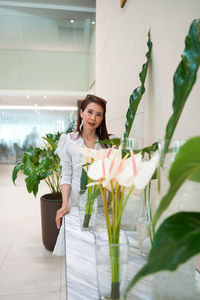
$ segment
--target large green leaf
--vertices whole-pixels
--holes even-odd
[[[87,173],[84,168],[83,166],[82,168],[82,172],[80,180],[80,194],[84,194],[85,193],[87,189],[88,179]]]
[[[173,271],[181,264],[185,262],[190,258],[196,254],[200,252],[200,212],[180,212],[173,215],[168,218],[162,223],[155,236],[153,243],[152,248],[149,255],[147,263],[136,275],[132,280],[128,286],[125,293],[127,295],[128,291],[143,277],[163,270],[169,270]]]
[[[25,179],[27,190],[29,193],[33,192],[34,188],[35,190],[35,185],[38,185],[39,183],[37,179],[37,174],[35,172],[31,172],[33,173]]]
[[[146,54],[147,60],[145,64],[143,64],[142,69],[142,70],[139,75],[141,83],[141,86],[140,86],[135,89],[130,97],[129,102],[129,106],[127,111],[126,118],[125,127],[124,138],[126,138],[129,136],[132,126],[133,122],[135,118],[136,112],[139,104],[145,91],[145,87],[144,85],[147,73],[149,62],[151,57],[152,45],[151,39],[150,36],[150,30],[148,33],[148,41],[147,43],[148,47],[148,51]]]
[[[36,172],[37,168],[32,162],[30,157],[26,157],[28,158],[25,160],[24,166],[23,173],[28,176],[31,176],[31,174]]]
[[[198,20],[194,20],[192,23],[185,41],[185,49],[182,55],[181,61],[174,75],[173,81],[174,89],[174,97],[172,107],[173,105],[173,111],[172,115],[169,120],[166,127],[165,139],[167,142],[164,147],[162,152],[161,159],[162,164],[163,164],[165,156],[167,152],[170,142],[183,109],[186,101],[189,95],[196,80],[197,73],[200,63],[200,19]]]
[[[14,168],[12,174],[12,180],[14,184],[15,184],[15,183],[17,176],[18,172],[23,168],[23,164],[20,162],[18,162]]]
[[[194,181],[200,182],[200,137],[195,137],[190,139],[182,146],[177,154],[173,163],[170,170],[169,175],[170,186],[167,193],[161,200],[158,208],[153,219],[153,226],[155,227],[156,223],[162,214],[168,207],[172,201],[176,193],[186,179],[190,179],[192,177]]]

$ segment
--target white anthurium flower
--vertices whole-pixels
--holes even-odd
[[[122,160],[121,153],[121,148],[117,150],[116,149],[112,149],[116,151],[109,152],[111,153],[105,159],[94,161],[89,167],[88,171],[88,175],[91,179],[96,180],[102,180],[102,186],[108,188],[110,191],[110,181],[114,179],[123,162],[125,161],[126,157]],[[94,183],[92,185],[100,183],[98,182]]]
[[[90,163],[94,161],[101,160],[105,158],[112,158],[117,150],[112,147],[107,149],[103,149],[101,148],[97,150],[95,149],[88,148],[84,146],[80,147],[76,147],[75,149],[80,153],[84,155],[83,160],[78,166],[83,165],[87,163]]]
[[[130,188],[134,185],[133,193],[136,194],[140,193],[143,190],[150,180],[155,170],[158,165],[159,159],[159,153],[157,153],[148,161],[142,162],[141,157],[135,155],[127,159],[124,164],[118,175],[117,173],[116,179],[119,185],[123,186],[127,189],[126,190]],[[135,164],[134,162],[135,159]]]
[[[108,175],[111,163],[111,160],[107,158],[106,158],[102,160],[97,160],[92,163],[89,167],[88,172],[88,177],[92,179],[93,180],[99,180],[103,178],[106,178]]]
[[[97,150],[95,149],[93,149],[85,147],[81,146],[83,147],[75,147],[75,148],[79,153],[83,154],[83,161],[79,164],[76,166],[84,165],[86,163],[91,163],[93,159],[97,156],[96,155]]]

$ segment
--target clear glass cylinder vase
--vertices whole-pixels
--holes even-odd
[[[135,195],[131,194],[126,204],[121,220],[121,227],[123,230],[132,231],[136,231],[136,225],[138,220],[140,203],[140,195]],[[127,153],[131,154],[130,153],[130,148],[134,153],[138,153],[142,150],[143,146],[143,138],[141,137],[131,137],[127,138],[121,138],[121,142],[122,152],[124,156]]]
[[[200,183],[196,182],[186,179],[174,196],[172,201],[169,206],[163,214],[158,222],[158,226],[165,219],[171,215],[178,212],[183,211],[200,211],[200,204],[199,200],[200,196]],[[172,140],[170,143],[164,159],[161,163],[159,170],[159,181],[158,190],[156,198],[156,206],[158,206],[162,198],[167,192],[170,185],[169,176],[170,169],[175,159],[175,158],[179,151],[181,146],[184,144],[184,141]],[[163,140],[159,145],[161,155],[166,145],[167,141]]]
[[[139,211],[140,203],[141,199],[140,195],[130,195],[123,212],[121,220],[121,229],[129,231],[136,231],[136,225],[138,221]]]
[[[97,198],[91,201],[89,200],[87,191],[84,193],[79,192],[78,203],[78,210],[79,212],[81,229],[83,230],[87,230],[89,231],[94,230],[96,221],[97,207]]]
[[[157,180],[155,179],[150,181],[148,185],[146,187],[141,195],[139,211],[139,215],[137,223],[137,228],[138,240],[139,248],[141,256],[145,259],[147,259],[149,252],[151,248],[154,237],[152,223],[154,208],[154,201],[156,196],[157,190]]]
[[[98,285],[99,299],[123,299],[123,293],[125,288],[127,271],[128,261],[129,246],[127,237],[124,231],[120,231],[120,236],[119,243],[114,244],[110,243],[109,244],[107,232],[106,230],[99,232],[95,232],[95,245],[96,261],[97,281]]]

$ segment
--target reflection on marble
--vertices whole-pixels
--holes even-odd
[[[95,257],[94,236],[92,232],[81,230],[79,213],[77,208],[72,208],[69,214],[65,218],[66,249],[66,265],[67,299],[70,300],[75,300],[79,299],[84,300],[97,300],[99,299],[97,287],[96,266]],[[133,277],[141,267],[145,264],[145,260],[141,256],[138,246],[137,233],[133,231],[128,231],[126,232],[129,242],[129,259],[126,282],[128,284]],[[127,300],[154,300],[153,296],[152,279],[153,276],[148,276],[138,282],[136,286],[132,289],[127,298]],[[200,275],[197,271],[196,278],[196,284],[198,291],[200,286]],[[98,224],[100,224],[103,217],[103,215],[98,215]],[[97,230],[100,230],[99,225]]]

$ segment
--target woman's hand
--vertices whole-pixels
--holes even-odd
[[[56,217],[55,221],[56,219],[56,225],[58,229],[61,227],[61,223],[62,219],[65,214],[69,213],[70,210],[69,205],[70,204],[67,203],[63,204],[61,208],[58,210],[57,209]]]

